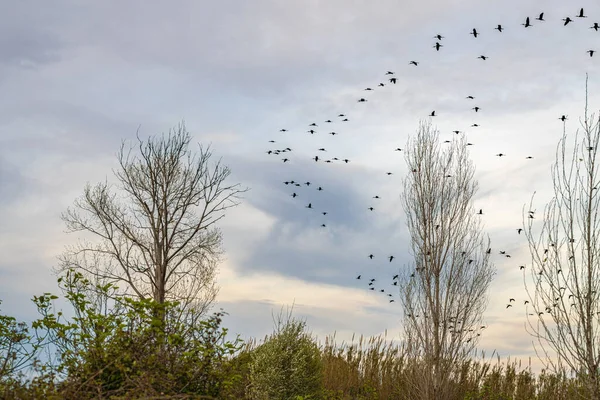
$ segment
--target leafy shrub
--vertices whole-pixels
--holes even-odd
[[[253,351],[250,367],[250,380],[249,397],[254,400],[265,400],[270,399],[293,400],[299,398],[314,400],[323,398],[323,367],[319,347],[305,331],[306,322],[288,319],[285,324],[267,340]]]

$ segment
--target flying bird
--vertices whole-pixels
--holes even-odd
[[[366,102],[367,100],[363,98],[361,98],[357,101],[360,102]]]
[[[496,28],[493,28],[499,31],[500,32],[504,31],[503,30],[503,29],[502,25],[498,24]]]
[[[435,35],[434,38],[438,40],[442,40],[444,37],[439,34]]]
[[[395,72],[389,71],[387,71],[385,75],[393,75],[394,73]]]
[[[411,61],[410,60],[409,65],[413,65],[418,66],[418,62],[416,61]]]
[[[562,115],[562,116],[558,118],[560,120],[564,122],[565,121],[568,119],[566,115]]]
[[[600,28],[600,24],[599,26],[598,22],[595,22],[593,26],[591,27],[589,28],[591,29],[595,29],[593,30],[598,31]]]
[[[392,262],[395,257],[393,255],[388,257],[389,258],[389,262]]]
[[[436,42],[437,43],[433,46],[438,52],[442,46],[443,47],[443,45],[442,45],[438,42]]]
[[[476,39],[478,35],[478,34],[477,30],[474,28],[470,34],[472,34]]]
[[[488,57],[489,59],[489,57],[482,55],[477,58],[480,59],[481,59],[485,61]]]
[[[589,50],[588,49],[587,54],[588,52],[591,58],[595,52],[595,50]]]
[[[431,112],[430,116],[432,117],[437,116],[435,114],[435,110]]]
[[[474,99],[474,97],[470,95],[465,98],[467,99],[472,99],[470,100]]]
[[[545,21],[543,17],[544,17],[544,12],[540,13],[538,17],[535,19],[541,21]]]
[[[533,26],[530,23],[530,19],[531,18],[527,17],[525,22],[526,23],[522,24],[525,28]]]
[[[478,112],[480,109],[480,107],[476,106],[471,109],[475,110],[475,112]]]
[[[394,84],[396,84],[397,80],[397,78],[390,78],[389,81]]]
[[[585,9],[581,8],[579,13],[580,14],[575,17],[582,18],[586,18],[588,17],[584,15],[584,10]]]
[[[571,17],[567,17],[561,20],[565,21],[564,22],[564,25],[562,26],[565,26],[571,22],[573,21],[569,18]]]

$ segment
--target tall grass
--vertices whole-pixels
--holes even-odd
[[[324,343],[318,343],[321,354],[324,393],[322,399],[348,400],[361,399],[367,400],[392,399],[406,400],[418,398],[416,383],[425,368],[429,367],[421,360],[409,359],[402,345],[386,340],[387,333],[366,339],[362,334],[356,341],[354,335],[349,343],[336,344],[336,333],[326,337]],[[554,374],[544,371],[536,375],[532,371],[530,358],[525,365],[519,360],[503,360],[493,353],[489,358],[483,352],[475,359],[470,360],[455,368],[448,400],[501,400],[505,399],[524,400],[558,400],[581,399],[584,392],[581,382],[575,377],[568,377],[566,373]],[[243,351],[238,357],[246,357],[247,362],[251,362],[251,354],[259,345],[255,338],[247,341]],[[248,383],[247,376],[242,381]],[[245,398],[240,390],[240,398]]]

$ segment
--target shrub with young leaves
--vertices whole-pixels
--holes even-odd
[[[305,331],[305,321],[289,320],[281,328],[260,346],[253,351],[253,357],[250,367],[250,380],[249,397],[254,400],[280,399],[285,400],[294,400],[300,397],[307,400],[323,399],[323,366],[319,347]]]
[[[239,376],[229,373],[226,357],[239,350],[239,338],[233,343],[224,340],[228,329],[220,327],[224,312],[217,312],[208,319],[200,320],[198,315],[191,314],[192,309],[182,310],[177,303],[167,302],[160,304],[150,299],[138,300],[120,296],[113,296],[114,287],[110,284],[96,286],[96,292],[115,301],[113,307],[102,307],[98,298],[90,299],[88,288],[92,283],[77,272],[69,271],[60,281],[68,299],[74,308],[75,314],[71,321],[65,321],[61,312],[54,313],[50,302],[55,296],[47,294],[33,298],[43,317],[32,324],[36,331],[46,332],[47,340],[56,350],[56,358],[49,370],[56,371],[61,378],[59,390],[65,398],[117,397],[137,398],[161,395],[203,395],[217,397]]]

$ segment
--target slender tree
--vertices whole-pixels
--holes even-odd
[[[86,186],[83,195],[62,216],[69,232],[86,233],[86,240],[82,240],[75,246],[67,248],[60,258],[59,271],[74,267],[99,283],[118,283],[120,287],[118,295],[126,295],[144,299],[152,299],[161,304],[167,301],[180,301],[183,309],[193,307],[195,315],[202,315],[216,298],[215,274],[221,253],[222,235],[217,223],[224,215],[225,210],[238,204],[239,194],[244,191],[239,186],[225,183],[231,171],[219,161],[211,165],[211,149],[200,146],[196,155],[188,148],[192,138],[181,123],[166,136],[152,137],[145,141],[138,136],[137,154],[123,142],[118,157],[119,167],[114,173],[119,184],[113,186],[107,182]]]
[[[416,136],[409,139],[405,156],[410,171],[404,181],[403,205],[405,209],[415,267],[403,276],[401,285],[401,300],[405,315],[404,325],[406,346],[412,356],[423,369],[418,380],[413,382],[415,393],[413,398],[431,399],[452,398],[451,378],[456,371],[456,367],[466,360],[475,348],[480,334],[482,315],[487,305],[487,291],[495,272],[489,258],[489,241],[483,236],[480,217],[472,204],[478,185],[474,178],[475,167],[468,157],[467,144],[464,136],[458,137],[449,144],[440,144],[438,131],[433,129],[430,123],[421,122]]]
[[[573,138],[573,144],[569,146],[565,125],[563,129],[563,135],[557,147],[556,160],[552,168],[554,196],[545,207],[543,215],[537,215],[533,207],[533,196],[528,209],[523,209],[523,224],[532,258],[532,267],[523,279],[530,303],[527,312],[528,330],[537,340],[536,350],[546,368],[563,374],[567,367],[584,381],[586,389],[585,398],[600,399],[600,325],[600,218],[597,213],[600,200],[600,162],[598,150],[600,143],[600,118],[588,114],[586,77],[585,117],[581,122],[582,131],[577,130]],[[542,224],[540,230],[534,229],[538,221]]]

